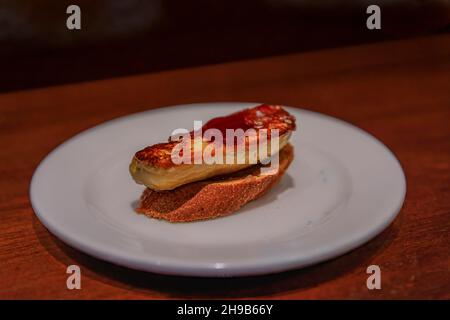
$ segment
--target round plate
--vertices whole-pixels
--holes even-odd
[[[34,174],[30,189],[31,204],[40,221],[55,235],[68,244],[95,257],[123,266],[157,273],[198,276],[235,276],[265,274],[311,265],[340,255],[368,241],[389,225],[401,208],[406,190],[404,173],[395,156],[377,139],[352,125],[328,116],[295,108],[287,108],[297,119],[298,128],[290,140],[295,149],[295,158],[281,182],[261,198],[248,204],[231,216],[197,222],[173,224],[136,214],[133,209],[144,187],[135,183],[128,172],[128,166],[135,152],[145,146],[165,141],[174,128],[192,128],[194,120],[206,120],[256,105],[247,103],[206,103],[170,107],[139,113],[113,120],[80,133],[55,149],[41,163]]]

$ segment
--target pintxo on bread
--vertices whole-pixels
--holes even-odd
[[[260,196],[279,180],[293,159],[293,148],[288,143],[292,133],[296,129],[295,118],[280,106],[261,105],[256,107],[240,111],[227,116],[211,119],[198,130],[189,131],[177,141],[155,144],[137,152],[134,156],[130,165],[130,172],[135,181],[148,187],[143,194],[137,211],[152,217],[168,220],[172,222],[180,222],[211,218],[228,214],[233,212],[246,203]],[[267,165],[273,163],[276,157],[277,161],[276,170],[264,175]],[[180,163],[174,155],[188,160]],[[206,156],[213,156],[215,161],[207,161]],[[218,201],[219,197],[227,198],[227,201]]]

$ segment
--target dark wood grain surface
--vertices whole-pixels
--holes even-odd
[[[0,298],[48,298],[93,299],[112,298],[305,298],[450,298],[450,37],[447,33],[438,36],[335,49],[120,78],[2,94],[0,100]],[[107,120],[134,112],[168,105],[206,101],[258,101],[302,107],[334,116],[350,122],[366,130],[384,142],[399,158],[407,176],[407,197],[401,213],[391,226],[369,243],[343,256],[310,268],[266,276],[231,279],[205,279],[163,276],[130,270],[97,260],[69,247],[50,234],[34,215],[28,195],[30,179],[38,163],[56,146],[76,133]],[[83,289],[70,291],[66,287],[66,267],[71,264],[81,265]],[[366,288],[366,267],[377,263],[382,269],[382,290],[370,291]]]

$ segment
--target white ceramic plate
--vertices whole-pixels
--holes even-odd
[[[340,255],[368,241],[388,226],[400,210],[405,196],[405,177],[399,162],[383,144],[367,133],[349,124],[327,116],[299,109],[287,108],[297,118],[298,128],[291,140],[295,150],[295,159],[279,184],[263,197],[245,206],[233,215],[213,220],[180,224],[174,224],[148,218],[133,211],[134,206],[144,188],[134,183],[128,172],[128,166],[135,151],[157,142],[165,141],[174,128],[192,128],[194,120],[205,120],[256,105],[245,103],[208,103],[169,107],[131,115],[102,124],[79,134],[56,148],[41,162],[32,179],[30,193],[32,205],[40,221],[55,235],[68,244],[95,257],[135,269],[168,274],[200,276],[235,276],[265,274],[311,265]]]

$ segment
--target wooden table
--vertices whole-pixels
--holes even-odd
[[[345,298],[450,298],[450,34],[437,36],[320,51],[113,79],[26,91],[14,92],[0,95],[0,298],[58,298],[79,299],[126,298],[288,298],[300,299]],[[339,258],[305,269],[266,276],[235,279],[203,279],[163,276],[130,270],[97,260],[67,246],[50,234],[38,220],[31,209],[28,193],[31,176],[42,158],[60,143],[83,130],[107,120],[134,112],[169,105],[205,101],[259,101],[302,107],[331,115],[355,124],[379,138],[397,155],[405,171],[407,179],[407,198],[401,213],[390,227],[369,243]],[[382,273],[382,289],[370,291],[366,288],[366,267],[371,264],[380,265]],[[72,264],[80,265],[82,272],[82,289],[69,291],[66,287],[66,267]]]

